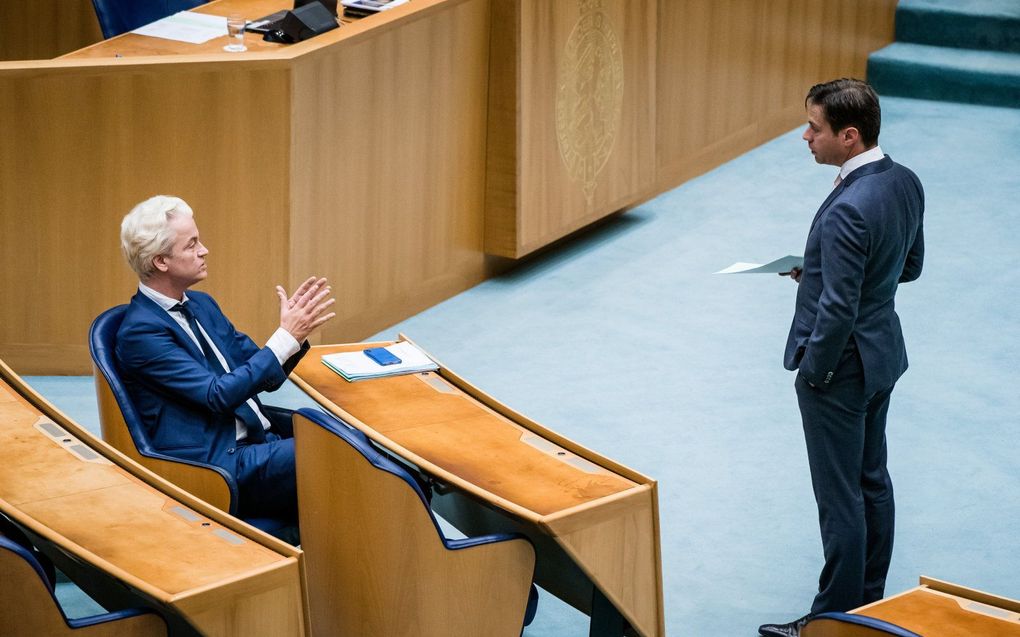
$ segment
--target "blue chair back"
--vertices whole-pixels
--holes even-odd
[[[123,33],[168,16],[180,11],[187,10],[205,4],[207,0],[92,0],[102,30],[104,38],[108,39]]]
[[[122,381],[116,360],[115,351],[116,337],[128,306],[122,305],[111,308],[99,315],[92,324],[89,335],[89,344],[93,362],[106,380],[116,400],[135,447],[141,455],[151,455],[154,451],[139,415]]]
[[[236,516],[239,499],[237,482],[231,474],[219,466],[171,457],[156,450],[122,379],[115,355],[116,337],[128,307],[121,304],[104,312],[94,320],[89,333],[89,347],[96,370],[96,388],[104,440],[133,460],[209,503]],[[245,517],[245,522],[269,534],[294,543],[297,537],[297,531],[288,520],[268,517]],[[107,387],[117,406],[112,406],[104,392]]]
[[[373,466],[397,477],[408,485],[417,496],[432,518],[440,535],[442,534],[429,505],[430,498],[416,478],[404,467],[374,446],[363,432],[348,425],[332,415],[313,409],[304,408],[297,411],[305,417],[343,440],[361,454]]]
[[[115,355],[116,337],[128,306],[120,305],[105,311],[96,318],[89,331],[89,347],[96,371],[96,387],[103,437],[105,441],[135,461],[229,513],[235,513],[238,499],[238,490],[235,479],[224,469],[218,466],[170,457],[156,450],[122,379]],[[111,406],[103,389],[108,389],[117,405]],[[207,470],[204,474],[194,469]]]
[[[294,416],[298,479],[299,507],[309,589],[343,590],[357,581],[368,589],[374,589],[376,576],[400,579],[404,570],[415,571],[418,585],[412,599],[404,598],[396,586],[385,593],[392,598],[373,598],[370,605],[407,604],[409,608],[444,608],[459,615],[459,629],[448,634],[520,634],[521,625],[499,625],[494,633],[485,623],[471,624],[474,612],[490,621],[508,608],[522,609],[521,624],[528,625],[536,614],[538,594],[533,584],[534,550],[525,536],[514,533],[498,533],[458,539],[447,538],[430,506],[426,491],[408,468],[374,445],[364,433],[326,413],[308,408],[298,410]],[[340,604],[324,602],[321,590],[314,590],[310,597],[313,631],[331,625],[357,625],[367,634],[369,625],[381,635],[396,629],[353,595]],[[335,520],[345,514],[351,516],[351,528],[337,530]],[[417,572],[421,562],[429,563],[428,574]],[[504,607],[495,602],[494,591],[499,591]],[[481,571],[463,566],[469,562]],[[421,625],[423,635],[433,634]]]

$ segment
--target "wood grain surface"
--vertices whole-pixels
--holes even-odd
[[[400,477],[374,467],[365,457],[336,435],[298,415],[294,418],[303,551],[306,555],[311,621],[315,634],[330,635],[340,626],[345,636],[372,637],[383,635],[418,635],[422,637],[473,637],[478,635],[512,637],[519,636],[534,570],[535,551],[523,537],[456,550],[447,549],[423,499]]]
[[[577,458],[576,454],[563,450],[550,453],[524,441],[528,430],[495,413],[449,385],[451,393],[439,391],[428,381],[435,373],[397,376],[349,383],[320,362],[323,354],[339,351],[349,351],[359,346],[314,347],[295,370],[293,377],[310,385],[331,403],[361,421],[370,425],[374,431],[445,471],[497,496],[543,516],[567,509],[636,487],[634,482],[594,465],[585,470],[563,461]]]
[[[111,457],[104,447],[81,429],[69,427],[60,414],[50,413],[24,383],[1,364],[4,380],[0,385],[0,511],[53,544],[66,553],[176,611],[209,636],[304,634],[305,623],[299,553],[288,547],[285,554],[258,540],[238,521],[209,516],[208,505],[189,506],[156,487],[159,481],[138,467],[134,475],[123,468],[124,458]]]

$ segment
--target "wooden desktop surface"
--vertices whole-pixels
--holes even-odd
[[[71,59],[200,54],[222,53],[227,41],[227,35],[199,44],[195,44],[135,34],[128,32],[67,54],[61,58]],[[294,5],[287,0],[217,0],[190,10],[195,12],[221,16],[238,13],[251,21],[284,9],[289,9]],[[261,33],[246,33],[245,42],[249,52],[261,52],[278,50],[286,45],[263,41]],[[342,24],[349,24],[353,21],[343,17]]]
[[[296,379],[326,399],[326,406],[343,419],[345,412],[372,427],[368,434],[387,446],[389,441],[453,475],[459,477],[485,491],[542,516],[573,508],[638,487],[635,482],[581,458],[575,453],[547,441],[467,395],[435,372],[367,380],[349,383],[321,362],[322,356],[331,353],[364,349],[364,345],[313,347],[294,371]]]
[[[60,57],[66,59],[76,59],[110,57],[136,57],[146,55],[186,55],[204,53],[223,53],[223,47],[227,44],[225,32],[221,38],[215,38],[201,44],[194,44],[144,36],[127,32],[118,36],[69,53]],[[239,13],[250,21],[279,10],[294,6],[286,0],[216,0],[189,10],[199,13],[224,16],[233,13]],[[287,45],[262,41],[262,36],[258,34],[245,34],[245,44],[249,51],[271,51]]]
[[[175,607],[196,626],[208,635],[303,634],[302,600],[296,555],[284,555],[245,536],[158,490],[110,461],[84,438],[47,416],[5,381],[0,384],[0,510],[70,554],[89,556],[83,560],[150,596],[154,601]]]
[[[952,585],[946,585],[936,580],[928,580],[929,583],[853,611],[857,614],[878,618],[927,637],[1020,637],[1020,603],[1010,600],[994,599],[980,593]]]
[[[655,481],[565,438],[494,400],[440,364],[439,372],[348,382],[322,363],[322,355],[365,349],[369,343],[313,347],[290,377],[327,410],[368,435],[374,441],[423,470],[443,485],[432,502],[437,511],[469,535],[511,531],[525,533],[534,543],[537,555],[535,579],[548,591],[586,613],[591,612],[592,586],[596,587],[643,637],[664,636],[657,493]],[[494,518],[483,512],[499,509]]]

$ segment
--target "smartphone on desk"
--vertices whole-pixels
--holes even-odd
[[[384,366],[402,363],[401,359],[393,354],[384,347],[379,347],[375,348],[369,348],[363,351],[364,354],[380,365]]]

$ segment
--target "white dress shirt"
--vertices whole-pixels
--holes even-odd
[[[884,158],[884,154],[879,145],[876,146],[857,155],[848,160],[841,166],[836,183],[838,184],[856,169],[869,163],[879,161]]]

